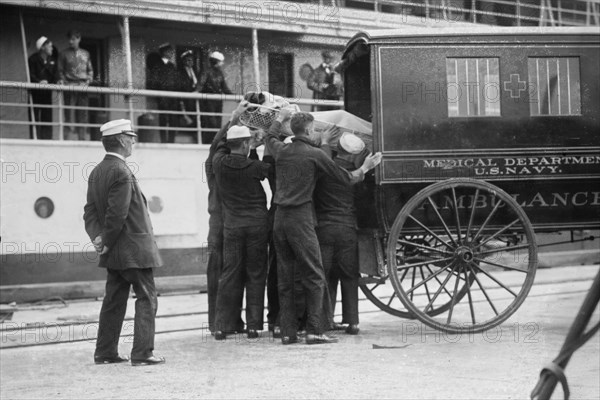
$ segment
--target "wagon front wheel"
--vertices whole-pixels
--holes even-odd
[[[532,286],[537,266],[537,249],[534,232],[529,219],[513,197],[497,187],[486,182],[464,178],[438,182],[423,189],[407,202],[398,215],[390,232],[387,248],[388,272],[398,297],[408,311],[426,325],[449,333],[480,332],[498,325],[511,316],[523,302]],[[427,242],[417,238],[429,237]]]

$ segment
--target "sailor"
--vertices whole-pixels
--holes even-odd
[[[220,144],[213,159],[213,167],[222,204],[224,225],[223,244],[223,267],[219,280],[216,308],[215,340],[224,340],[227,333],[235,332],[237,319],[242,306],[243,293],[246,289],[246,312],[247,334],[250,339],[258,337],[258,331],[263,330],[264,295],[267,271],[268,217],[265,194],[261,181],[268,177],[271,169],[269,164],[248,157],[251,150],[258,144],[253,138],[248,127],[235,125],[228,129],[225,142]]]
[[[359,169],[349,172],[337,166],[326,153],[314,145],[313,117],[310,113],[300,112],[291,117],[290,126],[294,136],[291,144],[284,144],[279,138],[283,122],[290,118],[291,112],[283,108],[271,126],[265,142],[276,163],[276,180],[277,190],[274,201],[277,206],[274,225],[275,244],[278,261],[278,285],[279,289],[282,344],[298,343],[294,298],[294,270],[299,269],[306,294],[307,326],[306,344],[313,344],[338,342],[336,338],[329,337],[323,333],[329,328],[321,323],[321,310],[325,293],[326,281],[315,226],[314,210],[312,198],[317,179],[322,176],[327,175],[347,184],[363,180],[366,172],[378,165],[381,160],[381,154],[369,155]],[[322,144],[326,146],[337,128],[329,128],[321,136]]]
[[[208,328],[213,336],[215,332],[216,303],[217,299],[218,284],[223,264],[223,219],[221,201],[218,191],[213,165],[213,158],[216,153],[218,146],[226,134],[229,127],[236,124],[241,114],[247,106],[247,102],[243,100],[233,112],[230,122],[226,125],[222,127],[212,141],[208,156],[205,162],[205,171],[208,188],[208,198],[209,228],[207,242],[208,259],[206,268],[207,282],[208,306]],[[244,330],[244,322],[239,316],[235,331],[240,332]]]
[[[327,308],[331,311],[329,318],[332,322],[335,309],[338,281],[341,285],[342,299],[342,324],[347,324],[346,333],[355,335],[359,333],[358,304],[358,283],[359,275],[357,225],[356,212],[354,204],[354,186],[346,184],[329,176],[323,176],[317,183],[314,199],[318,225],[316,230],[319,242],[326,276],[328,281],[331,307]],[[365,155],[365,144],[358,136],[345,132],[340,138],[334,160],[337,165],[349,171],[353,171]],[[334,324],[333,328],[338,328],[338,324]]]

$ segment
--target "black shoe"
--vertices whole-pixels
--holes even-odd
[[[282,337],[282,343],[283,345],[287,345],[294,344],[299,342],[299,338],[297,337],[293,337],[286,336]]]
[[[94,359],[95,364],[108,364],[117,363],[128,362],[130,357],[126,356],[122,356],[116,355],[118,356],[108,357],[95,356]]]
[[[259,334],[257,330],[252,329],[248,329],[247,334],[247,338],[250,339],[255,339],[259,337]]]
[[[275,326],[273,330],[273,338],[281,338],[281,328],[279,326]]]
[[[131,363],[133,366],[152,365],[162,364],[166,362],[165,357],[152,356],[145,359],[133,359],[132,358]]]
[[[221,341],[226,339],[226,333],[222,331],[216,331],[215,330],[214,335],[215,340]]]
[[[350,335],[356,335],[358,334],[360,330],[358,326],[358,324],[349,324],[347,328],[345,330],[346,333]]]
[[[306,343],[309,344],[323,344],[336,343],[338,342],[338,338],[334,337],[330,337],[328,336],[323,334],[319,335],[311,334],[307,334],[306,337]]]

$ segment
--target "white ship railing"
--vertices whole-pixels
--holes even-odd
[[[0,119],[0,125],[4,130],[6,126],[31,126],[34,140],[38,137],[35,127],[47,126],[58,127],[58,140],[65,140],[65,128],[75,128],[79,127],[97,129],[106,121],[79,123],[65,121],[64,114],[68,109],[110,113],[107,119],[126,118],[133,122],[140,137],[140,141],[145,141],[144,134],[153,131],[180,132],[195,135],[198,143],[202,143],[200,136],[201,132],[216,132],[219,128],[203,128],[201,122],[202,116],[221,116],[225,122],[229,112],[215,113],[206,112],[201,110],[201,101],[208,100],[237,103],[243,99],[242,95],[211,94],[192,92],[182,92],[151,90],[132,88],[113,88],[89,86],[78,86],[50,84],[39,84],[10,81],[0,81],[1,98],[0,105],[4,117]],[[149,113],[153,114],[157,117],[161,114],[173,114],[180,117],[191,116],[196,119],[196,127],[170,127],[154,125],[136,125],[137,117]],[[83,93],[90,95],[108,95],[115,99],[114,103],[124,104],[125,107],[110,106],[106,107],[78,106],[67,106],[64,102],[64,92]],[[139,102],[139,98],[174,98],[180,100],[195,100],[195,111],[170,111],[144,107],[140,108],[135,107]],[[343,107],[343,102],[339,101],[305,99],[301,98],[294,99],[288,98],[288,102],[302,106],[316,106]],[[52,91],[52,105],[32,104],[28,92],[33,89]],[[57,120],[52,122],[33,121],[33,107],[38,108],[50,108],[57,111]],[[26,110],[30,120],[23,118],[23,112],[20,119],[5,117],[9,116],[18,116],[19,112],[9,112],[13,110]],[[19,98],[22,102],[15,102],[3,101],[9,98]]]

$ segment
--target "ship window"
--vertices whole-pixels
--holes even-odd
[[[448,113],[449,117],[471,117],[500,116],[499,58],[447,58],[446,62],[447,84],[447,93]]]
[[[533,116],[548,115],[581,115],[579,60],[577,57],[564,57],[546,58],[528,58],[528,68],[530,103],[530,114]]]

